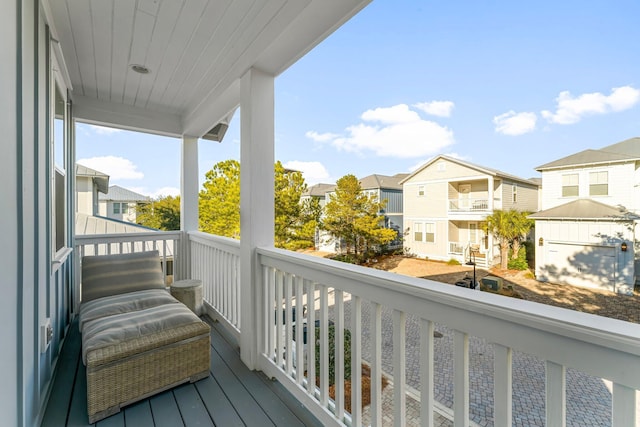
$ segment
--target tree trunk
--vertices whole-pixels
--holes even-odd
[[[520,246],[520,240],[518,239],[514,239],[512,242],[512,248],[513,252],[512,255],[512,259],[517,259],[519,252]]]
[[[508,242],[503,240],[500,244],[501,260],[501,269],[506,270],[508,267],[508,252],[509,246]]]

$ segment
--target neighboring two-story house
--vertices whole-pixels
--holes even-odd
[[[119,186],[114,185],[109,187],[108,194],[99,194],[99,215],[110,218],[132,223],[136,223],[137,211],[138,205],[150,202],[150,198],[135,192]]]
[[[640,267],[638,259],[638,228],[640,208],[640,138],[635,137],[597,150],[589,149],[537,167],[542,174],[542,211],[530,216],[535,219],[536,259],[536,276],[538,280],[604,289],[624,293],[632,293],[634,284],[639,280]]]
[[[384,219],[384,227],[393,229],[398,232],[398,238],[393,242],[389,244],[389,248],[401,247],[402,243],[403,215],[403,191],[401,181],[409,175],[405,173],[399,173],[391,176],[376,174],[369,175],[359,180],[362,192],[368,195],[373,196],[380,201],[386,201],[385,209],[379,213]],[[317,184],[310,187],[308,191],[302,195],[302,199],[314,197],[319,198],[321,208],[329,202],[331,195],[335,190],[335,185],[327,184]],[[338,244],[328,233],[321,231],[317,231],[316,236],[316,249],[327,252],[335,253],[340,249]]]
[[[88,215],[98,215],[99,211],[99,193],[105,194],[109,192],[109,176],[106,174],[80,164],[76,164],[76,194],[75,205],[77,213]]]
[[[480,266],[490,266],[499,262],[500,251],[492,236],[483,232],[483,225],[487,217],[497,210],[515,210],[533,212],[538,211],[538,197],[539,185],[535,181],[518,177],[493,169],[477,165],[458,159],[443,155],[439,155],[423,165],[402,181],[404,192],[404,244],[405,252],[437,260],[446,260],[455,259],[461,262],[466,262],[472,259]]]

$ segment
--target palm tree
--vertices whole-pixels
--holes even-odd
[[[512,259],[517,259],[521,243],[526,237],[526,236],[533,226],[534,224],[534,220],[528,218],[529,212],[509,211],[510,215],[512,215],[512,230],[514,235],[511,241],[512,249]]]
[[[487,233],[491,233],[498,241],[501,255],[501,269],[507,269],[508,265],[508,250],[512,241],[519,235],[514,224],[515,223],[514,219],[519,212],[511,210],[510,211],[496,210],[491,215],[486,218],[485,228]]]

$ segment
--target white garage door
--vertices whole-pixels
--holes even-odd
[[[546,272],[550,282],[592,287],[614,291],[616,265],[615,248],[606,246],[581,245],[562,243],[549,243],[546,256]]]

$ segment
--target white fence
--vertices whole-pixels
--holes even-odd
[[[240,241],[232,239],[200,232],[189,232],[191,278],[202,280],[204,298],[210,315],[217,320],[224,322],[228,330],[238,338],[240,333],[240,279],[239,271]]]
[[[493,360],[493,371],[485,388],[493,386],[492,422],[497,426],[511,426],[513,415],[513,360],[516,353],[539,360],[542,367],[543,397],[542,418],[546,426],[565,426],[567,410],[567,370],[577,371],[596,379],[601,385],[604,378],[613,382],[607,418],[613,427],[635,426],[636,408],[636,391],[640,386],[640,327],[634,324],[520,300],[331,261],[275,249],[258,249],[260,262],[263,267],[263,290],[265,297],[262,316],[265,327],[260,369],[281,382],[327,425],[362,425],[361,387],[354,387],[351,412],[347,415],[343,402],[343,381],[336,381],[335,400],[329,397],[329,354],[322,350],[317,373],[314,358],[316,341],[322,349],[328,349],[329,323],[335,324],[335,361],[336,378],[341,378],[345,363],[342,329],[349,328],[351,335],[351,382],[360,385],[362,352],[367,352],[371,369],[372,395],[369,425],[382,426],[382,396],[380,378],[383,368],[384,349],[392,349],[391,362],[393,385],[393,421],[398,427],[406,424],[407,349],[416,350],[419,361],[419,417],[423,426],[433,426],[434,416],[436,365],[434,361],[434,330],[446,328],[450,333],[453,351],[449,359],[452,365],[453,411],[454,427],[470,426],[470,342],[485,342]],[[302,324],[315,325],[317,320],[320,332],[317,339],[308,339],[305,348]],[[408,318],[417,319],[412,336],[406,327]],[[367,311],[368,322],[363,322],[363,311]],[[383,312],[390,313],[383,321]]]

